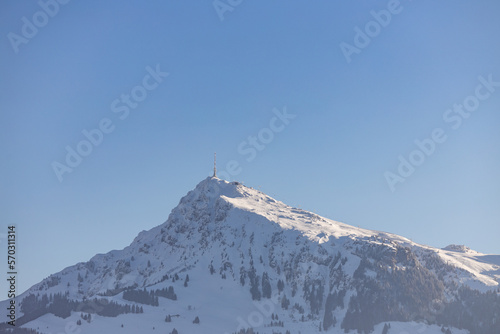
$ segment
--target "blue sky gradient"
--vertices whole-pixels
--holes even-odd
[[[393,1],[244,1],[219,16],[211,1],[71,1],[60,3],[44,23],[41,4],[52,1],[34,2],[3,1],[0,5],[0,102],[0,141],[2,156],[0,167],[0,233],[6,233],[7,224],[16,224],[18,230],[19,290],[24,290],[52,273],[97,254],[127,246],[140,231],[163,223],[182,196],[212,172],[213,152],[217,152],[219,171],[225,171],[227,163],[237,164],[238,173],[231,178],[263,191],[281,201],[351,225],[397,233],[422,244],[443,247],[451,243],[465,244],[481,252],[499,254],[500,216],[500,87],[480,90],[491,94],[455,129],[442,118],[448,109],[474,95],[481,77],[500,83],[499,2],[495,0]],[[81,163],[59,180],[53,169],[54,160],[64,165],[67,145],[73,149],[85,138],[81,131],[96,129],[102,119],[109,119],[113,128]],[[418,148],[414,141],[428,139],[435,128],[442,129],[446,137],[414,172],[391,190],[384,173],[397,173],[400,155],[407,159]],[[376,13],[396,5],[399,12],[373,36],[369,44],[351,55],[349,63],[340,46],[342,42],[355,46],[356,26],[363,30]],[[146,74],[157,67],[168,73],[124,119],[110,105],[143,84]],[[252,160],[240,151],[251,148],[249,137],[261,134],[266,141]],[[34,37],[23,37],[24,16],[30,23],[42,19]],[[295,118],[273,123],[283,131],[269,133],[270,123],[284,109]]]

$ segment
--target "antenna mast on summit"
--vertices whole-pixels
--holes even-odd
[[[216,172],[216,153],[214,153],[214,172],[213,176],[214,178],[217,177]]]

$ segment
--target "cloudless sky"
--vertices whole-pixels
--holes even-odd
[[[44,16],[39,1],[9,1],[0,3],[0,222],[0,239],[4,255],[7,225],[17,225],[19,292],[62,269],[98,254],[127,246],[139,232],[164,222],[181,197],[212,172],[213,152],[217,152],[219,172],[227,171],[227,162],[238,163],[238,174],[231,176],[284,202],[351,225],[400,234],[420,243],[442,248],[451,243],[466,245],[481,252],[500,254],[500,86],[456,129],[442,118],[446,111],[475,93],[481,76],[500,83],[500,3],[496,0],[402,1],[388,24],[373,33],[369,44],[347,59],[340,48],[342,42],[355,46],[356,26],[362,30],[374,18],[371,12],[385,10],[391,1],[285,1],[245,0],[220,17],[211,1],[70,1]],[[111,120],[113,128],[81,163],[59,181],[52,167],[54,161],[65,164],[67,145],[73,149],[85,138],[81,131],[96,129],[103,118]],[[398,173],[399,155],[407,159],[417,147],[414,141],[428,139],[435,128],[442,128],[446,137],[414,172],[391,191],[384,173]],[[110,105],[142,84],[149,68],[170,73],[122,120]],[[277,110],[296,116],[270,139],[268,130]],[[253,159],[239,151],[252,147],[247,137],[260,135],[266,142]],[[39,24],[36,33],[23,26],[36,20]],[[5,262],[0,263],[1,271],[7,272]],[[32,34],[21,43],[24,33]]]

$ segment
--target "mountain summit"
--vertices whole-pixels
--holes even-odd
[[[128,247],[95,256],[87,262],[74,265],[50,276],[32,287],[17,299],[18,318],[17,325],[41,333],[67,332],[69,327],[80,333],[259,333],[372,332],[411,331],[421,333],[439,333],[444,329],[457,333],[500,333],[500,256],[482,254],[463,247],[453,246],[441,249],[418,244],[398,235],[358,228],[328,219],[307,211],[291,207],[241,183],[210,177],[202,181],[180,201],[164,223],[148,231],[141,232]],[[9,325],[3,323],[0,332],[9,332]],[[3,301],[0,306],[5,311],[10,301]]]

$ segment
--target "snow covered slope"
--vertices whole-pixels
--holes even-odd
[[[229,182],[215,178],[206,178],[186,195],[172,211],[166,222],[148,231],[142,231],[126,249],[97,255],[85,263],[79,263],[51,276],[32,287],[18,299],[18,324],[45,333],[73,332],[84,333],[171,333],[174,328],[180,333],[233,333],[250,327],[261,333],[312,333],[320,330],[333,333],[354,330],[368,332],[374,329],[381,332],[385,323],[391,323],[391,329],[434,333],[442,325],[494,333],[499,328],[500,300],[498,289],[500,278],[500,256],[481,254],[460,246],[450,246],[442,250],[419,244],[393,234],[357,228],[288,206],[256,190],[235,182]],[[489,313],[475,310],[480,306],[489,308]],[[0,302],[0,308],[5,309],[8,301]]]

